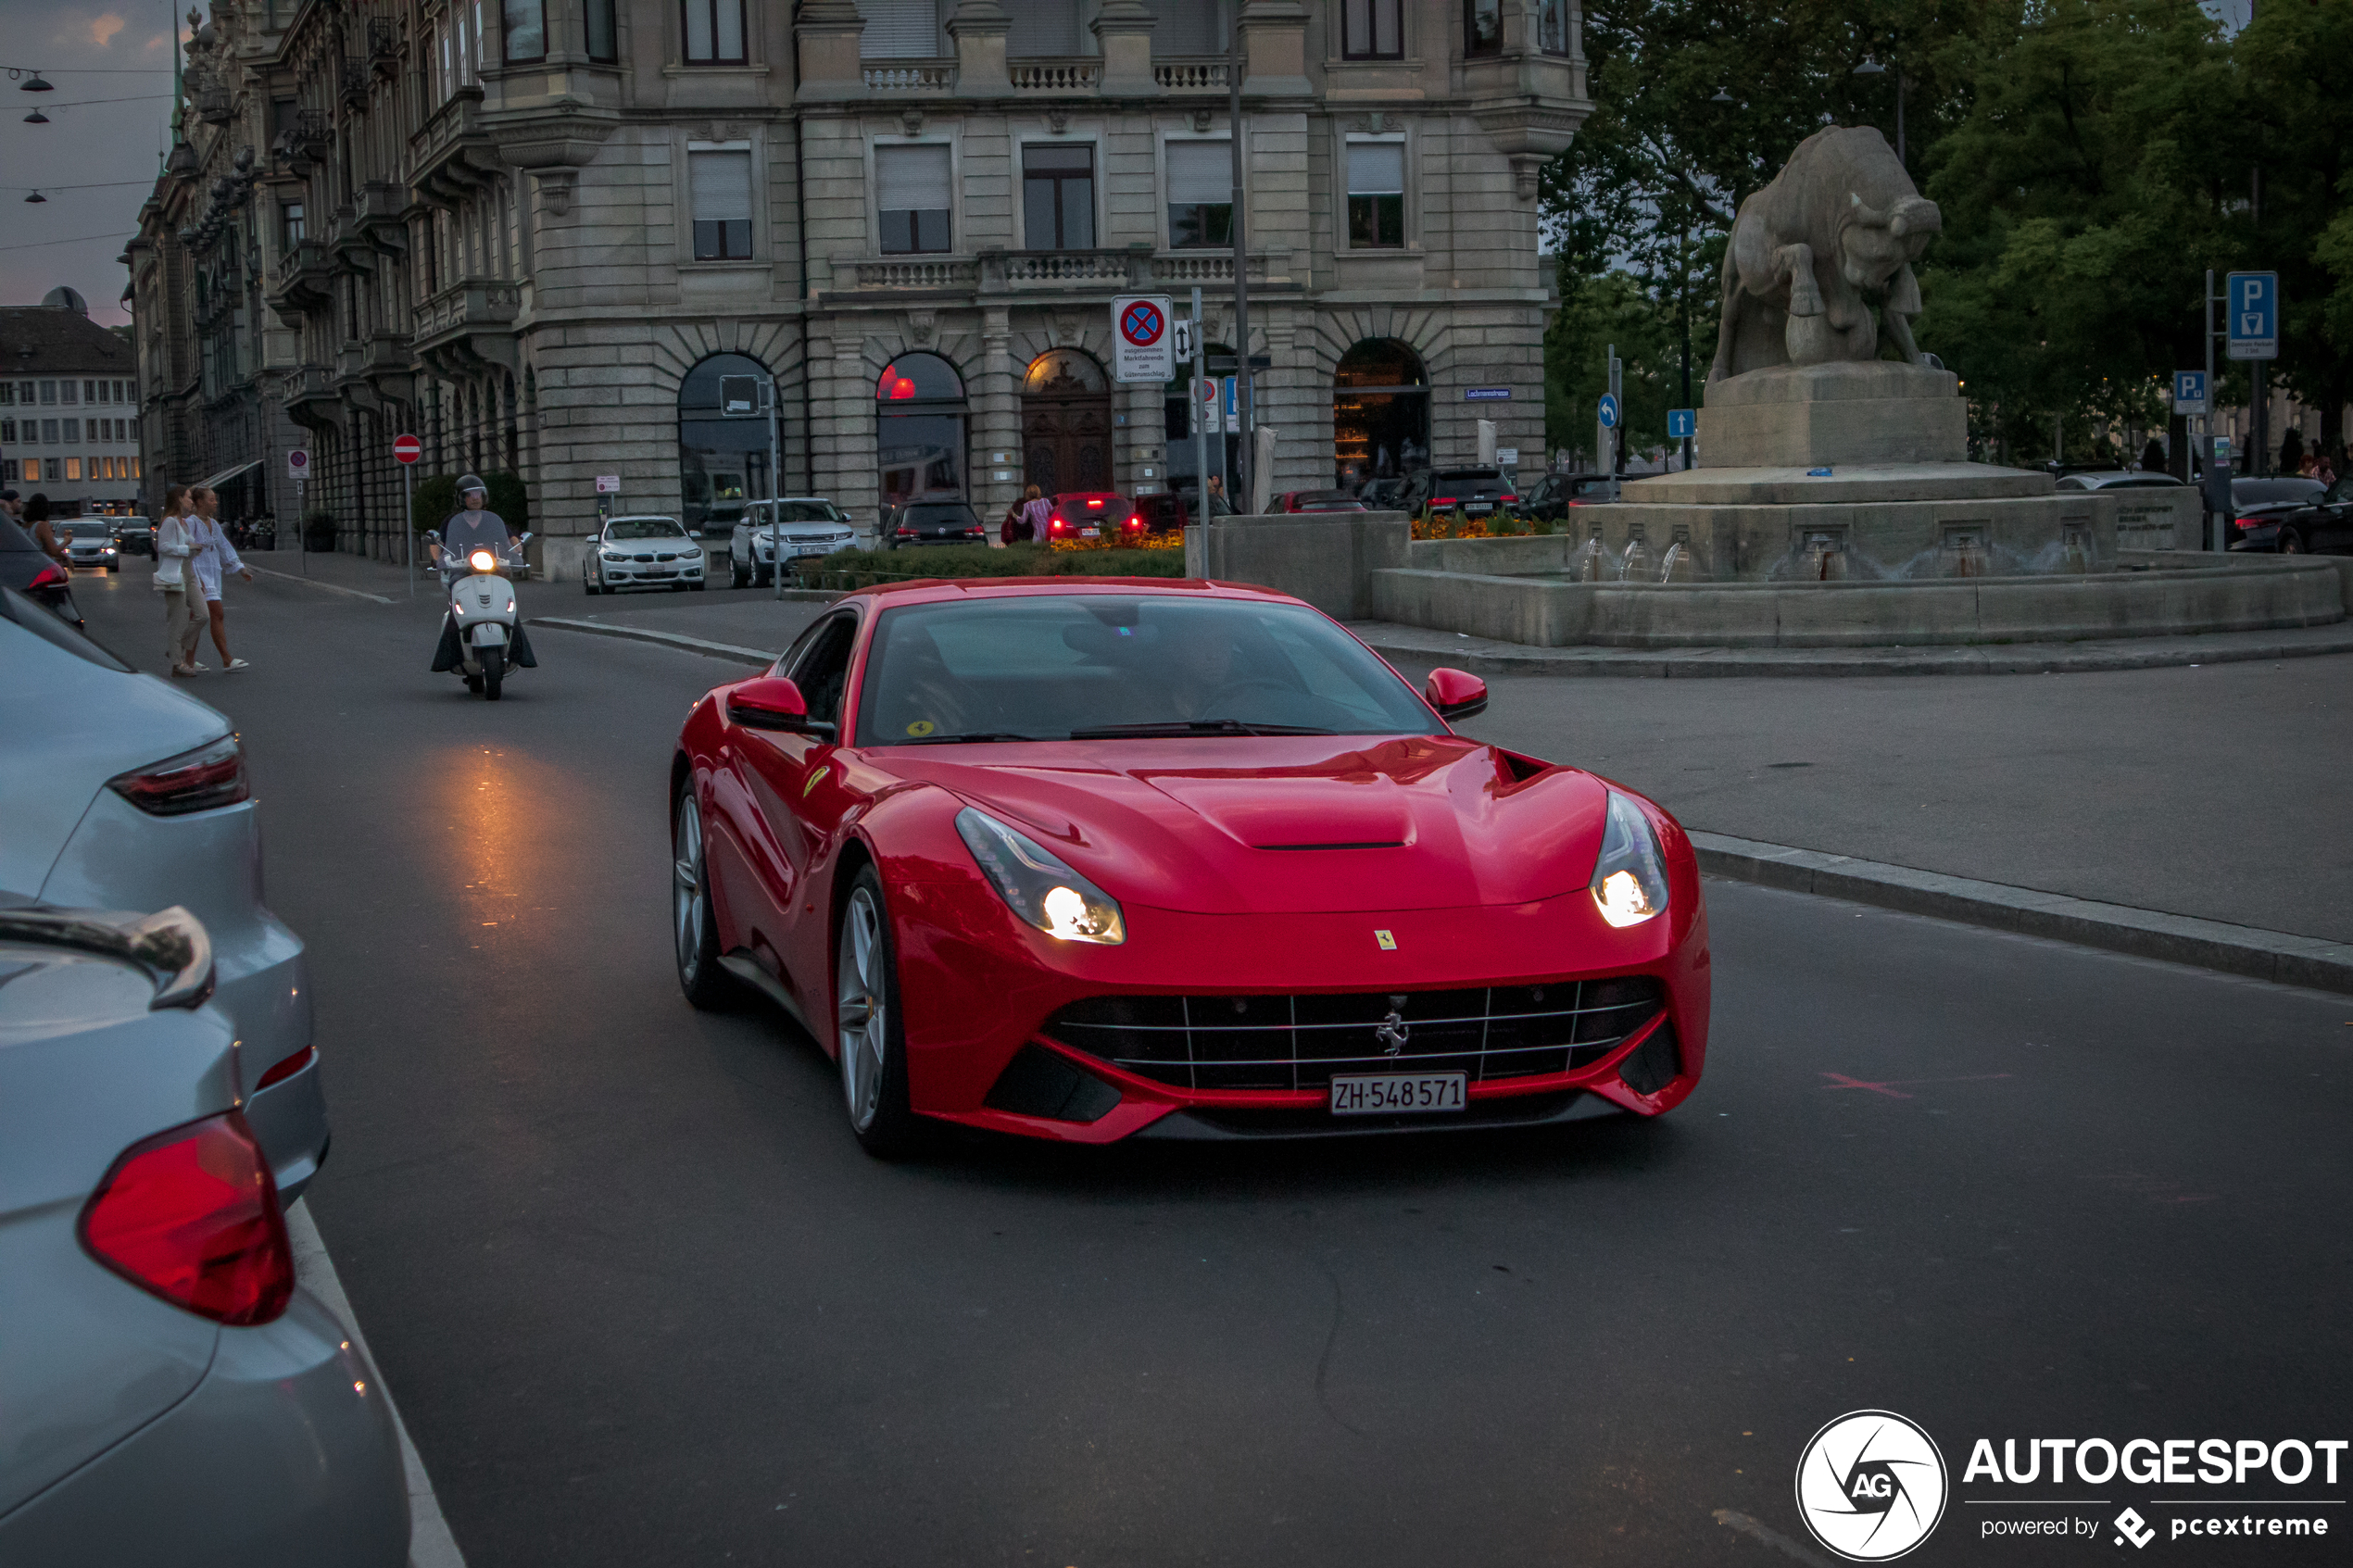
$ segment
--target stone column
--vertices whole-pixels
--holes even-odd
[[[864,23],[854,0],[802,0],[793,22],[799,72],[795,94],[803,101],[842,101],[866,95],[859,53]]]
[[[982,370],[973,397],[967,467],[970,492],[975,508],[992,530],[1025,486],[1020,425],[1019,369],[1013,362],[1009,307],[985,306],[982,317]],[[1000,471],[1010,475],[1005,481],[995,478]],[[995,460],[1001,452],[1007,460],[1001,463]]]
[[[1245,91],[1253,96],[1307,97],[1314,91],[1305,75],[1305,30],[1310,18],[1308,8],[1298,0],[1239,0],[1246,61]]]
[[[1098,40],[1103,64],[1099,91],[1105,96],[1138,97],[1158,95],[1162,91],[1152,72],[1151,36],[1156,20],[1139,0],[1101,0],[1100,12],[1088,27]]]
[[[954,43],[958,62],[958,88],[960,95],[985,96],[1008,91],[1007,41],[1012,20],[996,0],[961,0],[945,26]]]

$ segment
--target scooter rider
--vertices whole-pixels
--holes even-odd
[[[500,515],[486,508],[486,485],[478,476],[468,472],[457,481],[461,508],[444,524],[439,541],[433,545],[434,558],[446,587],[466,570],[469,556],[476,549],[488,549],[503,567],[507,562],[513,534]],[[446,612],[433,670],[437,672],[455,670],[462,660],[455,618]],[[534,668],[536,662],[522,626],[518,622],[509,652],[509,661],[516,667]]]

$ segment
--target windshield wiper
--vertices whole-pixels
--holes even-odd
[[[1035,741],[1041,737],[1009,732],[965,732],[944,734],[932,734],[895,741],[887,744],[920,745],[1000,742],[1004,741],[1024,742]]]
[[[1071,731],[1070,739],[1178,737],[1192,735],[1328,735],[1340,733],[1327,728],[1264,723],[1248,723],[1231,719],[1176,721],[1094,727]]]

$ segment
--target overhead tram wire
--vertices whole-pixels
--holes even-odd
[[[30,248],[44,248],[56,245],[90,243],[104,240],[122,239],[126,237],[119,230],[104,233],[39,242],[29,242],[6,245],[0,245],[0,252]]]
[[[69,185],[27,186],[0,186],[0,191],[35,191],[58,192],[137,186],[151,186],[156,182],[153,178],[145,179]]]

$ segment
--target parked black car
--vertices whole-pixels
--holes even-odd
[[[1183,496],[1171,493],[1137,495],[1134,505],[1137,516],[1142,519],[1147,532],[1153,533],[1179,532],[1190,522],[1188,505]]]
[[[2233,503],[2239,502],[2241,485],[2292,486],[2311,491],[2301,499],[2239,507],[2240,515],[2234,520],[2239,533],[2233,548],[2270,549],[2284,553],[2353,554],[2353,476],[2321,490],[2318,481],[2305,479],[2242,480],[2233,482]]]
[[[1459,508],[1466,518],[1487,518],[1500,508],[1508,512],[1517,504],[1518,495],[1499,468],[1427,469],[1412,476],[1401,507],[1421,521],[1432,514],[1450,514]]]
[[[2342,535],[2344,505],[2326,503],[2325,496],[2347,494],[2345,481],[2332,490],[2316,480],[2297,477],[2234,478],[2231,481],[2233,527],[2229,547],[2233,550],[2303,553],[2323,548],[2322,538],[2330,540],[2325,548],[2330,554],[2347,548]],[[2325,526],[2318,514],[2331,514]]]
[[[1410,476],[1378,478],[1365,482],[1358,492],[1358,497],[1368,510],[1394,510],[1403,508],[1404,495],[1412,482]]]
[[[890,548],[926,544],[969,544],[985,542],[987,534],[980,519],[968,504],[960,500],[934,501],[914,501],[900,508],[893,516],[886,536],[886,546]]]
[[[140,517],[120,517],[113,520],[114,538],[119,549],[124,555],[138,555],[152,558],[155,554],[155,524],[149,520]]]
[[[1553,473],[1545,475],[1519,502],[1516,513],[1525,521],[1564,521],[1570,507],[1605,503],[1610,499],[1611,477],[1605,473]]]

